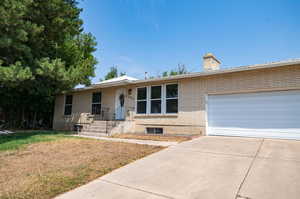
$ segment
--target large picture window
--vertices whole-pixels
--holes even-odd
[[[142,87],[144,88],[137,88],[137,107],[136,112],[139,114],[146,114],[147,110],[147,87]]]
[[[151,86],[139,88],[137,88],[136,114],[140,114],[174,114],[178,113],[178,84],[162,84],[164,85]]]
[[[169,84],[167,85],[166,86],[166,113],[178,113],[178,84]]]
[[[95,115],[100,115],[101,113],[101,100],[102,96],[101,92],[95,92],[97,93],[93,93],[92,96],[92,114]]]
[[[65,115],[71,115],[72,113],[72,108],[73,96],[71,95],[66,95],[65,98],[64,114]]]
[[[162,86],[152,86],[151,89],[151,99],[150,97],[151,105],[151,113],[154,114],[156,113],[157,114],[161,113],[162,93]]]

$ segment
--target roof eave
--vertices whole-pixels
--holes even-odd
[[[91,90],[99,88],[103,88],[112,87],[118,86],[129,85],[127,84],[131,82],[132,81],[125,80],[123,81],[115,82],[100,84],[93,84],[87,87],[81,88],[76,88],[71,90],[71,92],[81,91],[86,90]]]
[[[213,75],[230,73],[237,72],[248,71],[261,69],[265,69],[279,67],[287,66],[292,65],[300,65],[300,60],[295,61],[280,63],[276,62],[276,63],[265,64],[261,64],[255,65],[245,66],[228,69],[218,70],[206,72],[202,72],[192,73],[180,75],[172,76],[161,78],[150,79],[133,81],[132,84],[144,83],[158,81],[165,81],[178,79],[191,78],[195,77],[208,76]]]
[[[71,92],[81,91],[86,90],[90,90],[100,88],[105,88],[109,87],[122,86],[131,84],[132,85],[146,83],[162,81],[169,81],[182,79],[189,78],[201,77],[213,75],[224,74],[238,72],[256,70],[260,69],[264,69],[294,65],[300,65],[300,60],[292,60],[294,61],[277,62],[265,64],[252,65],[239,67],[228,69],[218,70],[206,72],[201,72],[178,75],[160,78],[149,79],[143,80],[123,80],[118,82],[114,82],[101,84],[94,84],[88,87],[82,88],[73,89]]]

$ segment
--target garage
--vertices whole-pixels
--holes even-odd
[[[277,138],[290,139],[300,139],[300,90],[295,90],[293,91],[267,92],[263,92],[240,94],[212,95],[208,95],[207,104],[207,135],[213,135],[238,136],[253,137]]]

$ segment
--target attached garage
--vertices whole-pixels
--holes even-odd
[[[207,108],[207,135],[213,135],[238,136],[255,137],[275,138],[292,139],[300,139],[300,90],[295,90],[293,91],[259,92],[255,93],[239,94],[213,95],[208,95]]]

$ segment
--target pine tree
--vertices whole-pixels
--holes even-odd
[[[49,115],[52,115],[55,94],[68,90],[79,84],[90,85],[90,78],[94,76],[94,70],[97,62],[95,58],[92,54],[95,50],[96,43],[94,37],[90,34],[84,33],[82,26],[83,22],[79,16],[81,9],[77,7],[77,2],[74,0],[0,0],[0,93],[0,108],[4,113],[6,120],[10,121],[11,126],[21,126],[24,122],[35,126],[38,116],[45,120],[50,120]]]

